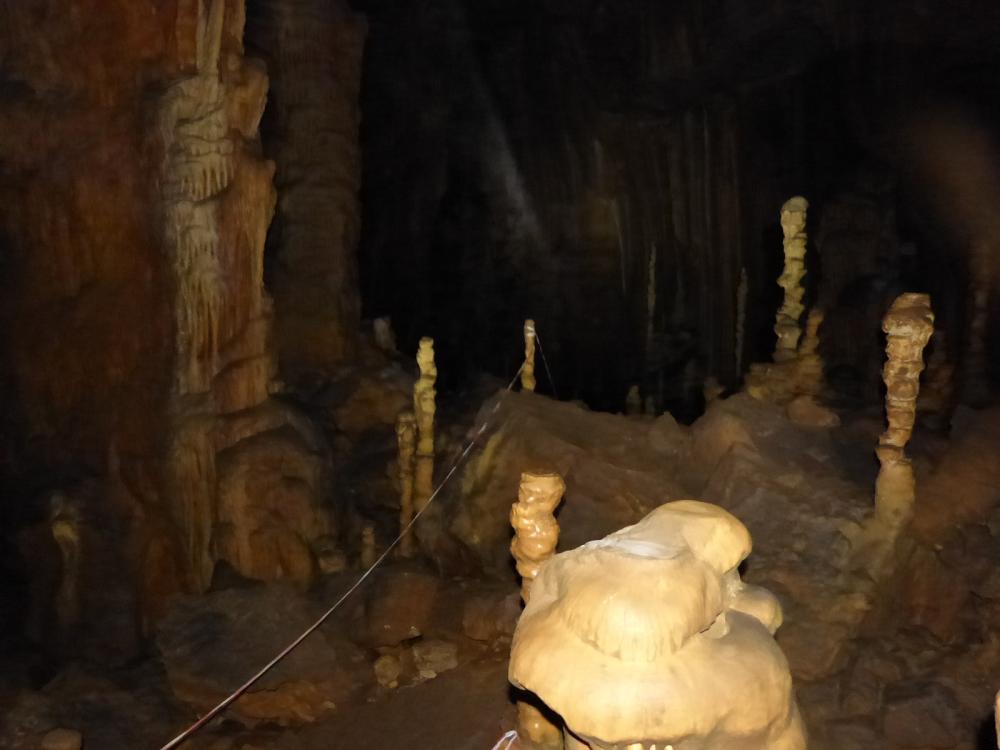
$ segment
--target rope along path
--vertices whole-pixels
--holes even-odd
[[[314,623],[232,693],[181,733],[164,745],[160,750],[173,750],[202,728],[225,710],[294,650],[326,621],[364,582],[387,557],[420,518],[467,457],[479,439],[485,432],[506,396],[513,388],[523,369],[523,363],[504,391],[504,397],[499,398],[493,408],[453,463],[444,477],[434,490],[425,505],[416,512],[411,520],[373,563]]]

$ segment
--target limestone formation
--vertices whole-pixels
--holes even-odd
[[[163,156],[160,176],[163,247],[173,274],[174,357],[165,479],[168,504],[184,545],[184,568],[190,587],[200,592],[208,588],[216,560],[225,559],[245,576],[268,579],[283,575],[307,584],[315,565],[308,543],[330,531],[330,522],[318,501],[324,491],[322,448],[285,419],[262,419],[260,415],[284,413],[268,401],[277,365],[270,341],[272,305],[263,283],[263,244],[274,209],[273,164],[261,158],[258,132],[269,86],[263,65],[243,56],[243,1],[210,0],[191,6],[189,24],[178,21],[177,35],[187,76],[169,86],[159,100],[156,115]]]
[[[511,552],[515,559],[518,573],[522,576],[521,595],[526,605],[530,598],[531,588],[545,562],[553,557],[558,542],[559,526],[553,514],[560,502],[566,485],[558,474],[522,473],[517,500],[512,506],[510,520],[515,532],[511,545]],[[527,700],[519,700],[517,704],[518,718],[518,735],[537,748],[561,748],[560,732],[544,715],[539,708]]]
[[[436,395],[435,386],[437,371],[434,359],[433,339],[425,337],[420,340],[416,359],[420,374],[414,386],[414,411],[418,431],[414,487],[414,509],[418,512],[425,507],[433,492],[434,452],[434,423],[436,407],[435,399]]]
[[[799,195],[788,200],[781,208],[781,225],[784,238],[783,244],[784,254],[784,271],[777,281],[784,291],[784,298],[782,306],[778,311],[774,328],[777,338],[774,360],[779,363],[789,361],[795,358],[801,333],[800,320],[804,307],[802,301],[804,294],[802,280],[805,274],[807,200]]]
[[[797,363],[797,380],[796,389],[799,393],[814,397],[819,396],[823,388],[824,380],[824,363],[819,354],[819,329],[824,319],[824,312],[818,308],[812,308],[808,314],[804,336],[799,347]]]
[[[912,512],[915,495],[915,484],[912,466],[905,454],[905,446],[911,436],[915,420],[920,375],[924,368],[922,353],[933,332],[934,315],[931,310],[929,296],[925,294],[907,293],[898,297],[887,312],[883,322],[883,330],[887,335],[886,350],[887,359],[883,369],[883,377],[886,387],[886,405],[887,427],[880,437],[876,453],[881,465],[876,484],[876,518],[891,528],[897,528],[909,518]]]
[[[55,493],[52,498],[50,512],[50,524],[52,535],[60,550],[62,561],[62,569],[55,600],[55,607],[58,622],[62,636],[68,635],[79,622],[81,613],[80,592],[80,570],[81,536],[79,509],[70,498],[62,493]]]
[[[374,524],[369,522],[364,525],[362,529],[362,533],[360,551],[360,565],[363,570],[367,570],[373,566],[377,558]]]
[[[535,369],[535,359],[536,333],[535,324],[532,319],[526,319],[524,325],[525,357],[521,373],[521,381],[522,389],[526,391],[534,391],[536,386]]]
[[[264,149],[277,162],[275,180],[280,199],[268,251],[273,254],[273,274],[269,280],[275,299],[275,333],[283,379],[294,385],[315,372],[328,374],[357,351],[360,310],[357,251],[361,222],[360,200],[361,162],[359,139],[361,70],[367,27],[364,17],[353,13],[347,0],[263,0],[248,4],[248,39],[265,55],[272,84],[268,106],[269,134]]]
[[[685,750],[709,747],[739,747],[748,750],[803,750],[807,743],[793,693],[787,662],[772,636],[781,623],[781,608],[769,592],[743,583],[737,569],[752,547],[748,531],[735,517],[713,505],[687,500],[665,504],[633,526],[554,557],[540,572],[512,643],[509,677],[514,685],[533,692],[564,720],[566,747],[577,750],[614,750],[652,747]]]
[[[559,526],[553,514],[560,502],[566,486],[559,474],[539,474],[525,472],[521,476],[517,502],[512,505],[510,519],[515,535],[511,545],[511,551],[516,561],[517,570],[522,578],[522,597],[526,603],[529,599],[531,587],[545,561],[553,556],[558,542]]]
[[[414,537],[408,528],[413,518],[414,482],[414,460],[416,445],[416,418],[412,412],[405,412],[399,415],[396,426],[398,449],[398,478],[400,486],[400,509],[399,518],[401,538],[398,551],[402,557],[412,557],[414,550]]]

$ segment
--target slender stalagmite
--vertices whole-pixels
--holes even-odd
[[[423,509],[431,497],[433,490],[434,450],[434,421],[436,408],[435,399],[436,394],[435,387],[437,372],[434,360],[433,339],[426,337],[421,339],[416,357],[420,375],[414,386],[414,409],[418,432],[416,455],[414,490],[414,509],[418,512]]]
[[[560,529],[554,514],[565,490],[565,484],[559,474],[526,473],[521,475],[517,502],[511,508],[511,524],[516,532],[511,544],[511,551],[516,561],[517,572],[522,576],[521,594],[524,602],[528,602],[532,585],[543,564],[555,554]],[[518,701],[518,734],[522,748],[562,748],[562,733],[541,712],[536,706],[524,701]]]
[[[814,308],[808,314],[805,332],[799,349],[797,367],[798,373],[796,390],[800,393],[816,397],[822,392],[824,375],[823,362],[818,352],[819,344],[819,330],[824,318],[824,314],[822,310]]]
[[[774,360],[779,363],[793,360],[796,356],[799,339],[801,335],[800,319],[804,308],[802,301],[804,294],[802,280],[805,275],[806,235],[806,220],[808,201],[799,195],[788,200],[781,208],[781,225],[784,237],[784,270],[777,283],[785,290],[783,303],[777,314],[774,328],[777,338]]]
[[[933,332],[934,316],[930,306],[930,298],[927,294],[905,293],[895,300],[883,320],[883,330],[887,336],[886,350],[887,360],[883,369],[883,379],[886,385],[886,399],[887,429],[880,437],[876,452],[881,465],[876,484],[876,519],[893,529],[899,528],[911,516],[915,494],[915,483],[912,466],[905,454],[905,447],[912,434],[915,418],[920,375],[924,367],[922,353]]]
[[[414,477],[414,459],[416,447],[416,437],[417,425],[415,415],[411,412],[404,412],[397,418],[396,431],[398,446],[398,476],[400,484],[400,532],[403,536],[400,541],[399,552],[402,557],[412,557],[414,550],[413,534],[405,533],[413,517]]]
[[[362,569],[367,570],[373,566],[377,558],[377,553],[375,543],[375,533],[373,524],[369,522],[363,526],[362,531],[360,554],[360,564]]]
[[[521,380],[522,390],[527,391],[534,391],[536,386],[535,367],[536,332],[534,320],[526,319],[524,325],[525,358],[521,374]]]

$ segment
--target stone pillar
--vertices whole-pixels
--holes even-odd
[[[524,325],[525,358],[521,374],[522,391],[534,391],[536,386],[535,369],[535,359],[536,333],[535,324],[532,319],[526,319]]]
[[[797,366],[798,373],[796,389],[799,393],[814,397],[819,396],[823,388],[824,378],[824,364],[818,352],[820,342],[818,332],[824,318],[824,311],[813,307],[807,318],[805,333],[799,348]]]
[[[526,605],[529,600],[531,587],[543,564],[555,554],[559,533],[559,526],[553,514],[565,490],[565,484],[559,474],[538,474],[525,472],[521,476],[518,497],[511,510],[511,524],[515,532],[510,549],[516,561],[517,570],[522,578],[522,598]],[[562,733],[542,713],[536,705],[520,699],[517,703],[519,748],[562,748]]]
[[[788,200],[781,208],[781,225],[784,237],[783,245],[784,253],[784,271],[777,281],[784,291],[783,303],[777,314],[774,328],[777,338],[774,360],[779,363],[795,359],[799,340],[801,333],[800,320],[804,307],[802,301],[804,294],[802,280],[805,274],[807,200],[799,195]]]
[[[396,429],[398,448],[398,476],[400,484],[400,513],[399,517],[401,538],[399,548],[400,555],[405,558],[412,557],[414,550],[414,537],[412,531],[405,533],[413,517],[414,479],[414,459],[416,447],[417,422],[413,412],[404,412],[397,418]]]
[[[929,296],[925,294],[907,293],[895,299],[883,321],[883,331],[887,334],[886,350],[887,358],[883,371],[886,393],[887,429],[880,437],[876,453],[881,465],[876,484],[876,519],[893,529],[898,528],[911,517],[915,494],[915,483],[912,467],[905,453],[905,446],[911,436],[915,418],[920,375],[924,367],[922,353],[933,332],[934,315],[931,310]]]
[[[436,409],[435,399],[436,395],[435,387],[437,372],[434,360],[433,339],[426,337],[421,339],[416,357],[420,375],[414,386],[414,410],[418,431],[414,487],[414,506],[417,513],[425,507],[433,492],[434,450],[434,421]]]

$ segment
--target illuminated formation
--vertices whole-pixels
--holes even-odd
[[[526,319],[524,325],[525,358],[521,374],[521,381],[522,389],[526,391],[534,391],[536,386],[535,367],[536,330],[533,319]]]
[[[418,512],[425,507],[433,492],[434,450],[434,422],[436,407],[435,399],[436,395],[435,386],[437,372],[434,360],[433,339],[425,337],[420,340],[416,358],[420,374],[414,386],[414,409],[418,433],[416,452],[414,491],[414,507]]]
[[[529,601],[532,585],[538,576],[543,564],[554,556],[559,536],[559,526],[553,514],[560,502],[566,486],[558,474],[522,473],[517,502],[512,505],[510,520],[515,532],[511,545],[511,551],[516,561],[517,569],[522,579],[521,596],[526,605]],[[559,731],[544,716],[538,708],[524,701],[517,703],[519,736],[542,748],[558,748],[562,745]]]
[[[412,534],[404,533],[413,518],[414,474],[414,458],[416,447],[416,437],[417,425],[415,415],[411,412],[404,412],[397,418],[396,431],[398,447],[398,477],[400,485],[400,513],[399,517],[400,531],[403,535],[400,541],[399,549],[401,557],[411,557],[414,551],[414,542]]]
[[[768,591],[741,582],[738,567],[752,549],[749,533],[737,519],[717,506],[687,499],[663,505],[637,524],[553,558],[540,571],[514,636],[508,676],[514,685],[533,692],[564,720],[566,750],[615,750],[652,747],[679,750],[726,747],[748,750],[801,750],[807,746],[786,660],[772,637],[782,620],[780,606]]]
[[[795,359],[801,331],[800,320],[804,307],[802,303],[804,292],[802,281],[805,275],[805,262],[807,235],[805,230],[808,201],[799,195],[788,200],[781,208],[781,225],[784,238],[783,244],[784,254],[784,270],[777,283],[784,289],[784,301],[777,314],[774,330],[777,336],[777,342],[774,357],[775,362],[781,363]]]
[[[912,434],[915,418],[920,375],[924,368],[922,353],[933,332],[934,315],[931,310],[929,296],[925,294],[905,293],[895,300],[883,320],[883,330],[887,336],[886,349],[887,359],[883,369],[883,377],[886,387],[886,405],[887,427],[880,437],[876,452],[881,466],[876,482],[876,518],[891,528],[897,528],[908,520],[912,512],[915,494],[915,481],[912,467],[905,453],[905,447]]]

